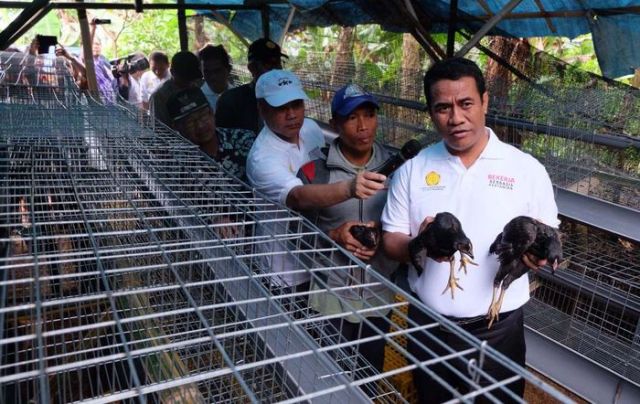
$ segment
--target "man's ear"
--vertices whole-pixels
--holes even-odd
[[[337,122],[335,118],[331,118],[329,121],[329,123],[332,129],[333,129],[337,134],[338,132]]]
[[[265,101],[262,99],[258,99],[257,102],[257,106],[260,117],[264,120],[265,116],[265,104],[264,106]]]
[[[247,67],[251,74],[253,78],[257,80],[257,78],[258,70],[256,65],[255,62],[250,62]]]
[[[487,91],[486,90],[482,96],[483,108],[485,115],[488,111],[489,101],[489,96]]]

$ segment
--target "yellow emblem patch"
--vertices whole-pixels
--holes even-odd
[[[434,186],[439,184],[440,180],[440,176],[437,172],[433,171],[431,171],[426,175],[425,180],[426,184],[429,186]]]

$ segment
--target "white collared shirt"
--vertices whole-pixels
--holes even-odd
[[[140,83],[133,75],[129,75],[129,87],[128,102],[138,107],[140,107],[142,103]]]
[[[215,113],[217,102],[219,98],[222,93],[217,93],[212,90],[206,81],[205,81],[200,88],[203,93],[207,99],[208,102],[213,112],[214,111]],[[225,91],[232,87],[228,85]]]
[[[296,176],[298,169],[305,163],[312,159],[309,153],[318,148],[323,147],[325,143],[322,131],[315,121],[305,118],[299,137],[299,144],[289,143],[279,137],[265,125],[260,132],[249,153],[247,161],[247,176],[250,184],[269,199],[285,205],[287,196],[290,190],[297,185],[302,185],[302,181]]]
[[[559,224],[551,181],[545,169],[535,158],[499,140],[492,130],[487,128],[490,137],[486,147],[472,166],[466,168],[458,157],[450,154],[442,141],[423,150],[414,158],[402,166],[393,177],[388,194],[388,199],[381,220],[385,231],[402,233],[414,236],[418,234],[420,225],[426,217],[445,211],[452,213],[460,220],[464,231],[472,242],[475,260],[479,267],[469,266],[467,276],[462,272],[457,275],[464,290],[455,290],[455,301],[448,292],[443,294],[449,275],[449,263],[439,263],[431,259],[423,258],[424,271],[419,278],[413,267],[409,273],[409,283],[412,289],[426,305],[445,315],[459,317],[472,317],[486,314],[492,297],[493,280],[498,268],[497,255],[489,255],[489,247],[508,221],[519,215],[530,216],[556,228]],[[501,311],[506,312],[519,308],[529,300],[528,277],[524,276],[512,283],[506,293]],[[459,263],[459,253],[455,260]]]
[[[261,195],[285,206],[287,196],[291,189],[298,185],[302,185],[302,181],[296,176],[299,169],[302,165],[312,159],[310,153],[325,145],[323,132],[314,120],[305,119],[300,132],[298,145],[287,142],[280,138],[265,125],[260,132],[249,153],[247,160],[247,177],[249,182]],[[291,271],[302,268],[288,252],[281,242],[273,241],[260,244],[258,248],[265,253],[261,264],[265,272],[279,273],[271,281],[274,285],[294,286],[309,281],[310,277],[308,273],[291,273]],[[275,220],[257,227],[255,235],[287,234],[288,229],[288,221],[279,222]],[[277,213],[271,219],[276,219]]]
[[[151,70],[144,72],[140,79],[140,89],[142,101],[149,102],[150,97],[153,92],[157,90],[160,86],[162,84],[171,78],[171,73],[167,70],[165,77],[159,79]]]

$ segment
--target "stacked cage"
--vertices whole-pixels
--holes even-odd
[[[262,198],[172,131],[119,105],[102,105],[77,90],[64,67],[55,71],[58,86],[18,85],[12,80],[0,81],[2,125],[0,129],[0,178],[2,189],[0,218],[0,402],[119,402],[130,401],[178,403],[223,402],[408,402],[393,384],[393,376],[419,368],[431,373],[435,365],[452,370],[467,387],[459,392],[440,379],[458,401],[470,402],[479,396],[495,402],[498,392],[511,396],[508,385],[521,379],[565,402],[562,395],[435,313],[419,305],[431,321],[419,325],[407,318],[406,305],[418,302],[340,248],[303,218]],[[461,350],[442,345],[446,353],[418,363],[398,340],[415,340],[414,335],[438,328],[457,334],[464,343]],[[400,298],[390,304],[372,298],[362,307],[351,307],[346,299],[342,311],[324,316],[306,305],[311,296],[347,296],[382,287],[393,289]],[[404,359],[403,366],[378,372],[357,350],[359,343],[382,339]],[[340,318],[368,322],[367,315],[387,310],[389,330],[376,329],[376,334],[347,341],[341,337]],[[277,257],[293,262],[289,272],[308,274],[316,286],[310,290],[297,291],[278,286],[278,276],[269,267]],[[3,71],[37,65],[39,58],[21,59],[12,54],[0,53]],[[506,379],[495,380],[483,370],[487,363],[507,369]],[[331,287],[328,282],[334,275],[351,279],[351,286]],[[358,271],[373,271],[375,282],[361,283]]]

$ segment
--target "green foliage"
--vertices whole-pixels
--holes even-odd
[[[13,45],[18,46],[28,45],[35,36],[37,34],[46,35],[50,35],[59,37],[61,32],[61,23],[54,13],[49,13],[30,29]],[[0,9],[0,26],[2,30],[7,26],[20,14],[21,10],[9,9]]]
[[[124,55],[138,51],[148,54],[155,50],[161,50],[167,53],[170,57],[179,50],[179,40],[177,15],[175,11],[167,10],[161,10],[157,11],[146,11],[140,15],[136,16],[134,20],[127,23],[124,28],[118,39],[118,51],[119,55]]]

